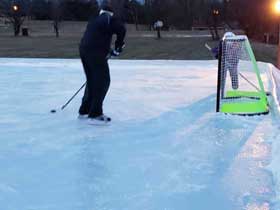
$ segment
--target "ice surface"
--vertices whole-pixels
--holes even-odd
[[[275,115],[276,121],[274,131],[272,133],[270,138],[272,146],[272,157],[271,162],[268,168],[272,171],[275,187],[276,194],[275,201],[275,209],[280,209],[280,165],[279,167],[280,159],[280,136],[279,132],[280,126],[279,128],[280,106],[280,73],[278,69],[271,65],[269,65],[270,79],[272,84],[271,87],[272,94],[274,98],[273,102],[275,103],[274,106],[271,106]]]
[[[215,114],[216,61],[122,61],[114,60],[110,62],[112,85],[104,105],[105,112],[114,119],[112,125],[107,127],[93,127],[82,121],[77,119],[77,112],[80,102],[81,94],[63,111],[58,110],[85,81],[80,60],[40,59],[2,59],[0,64],[0,210],[187,210],[242,210],[260,210],[277,209],[278,200],[275,179],[267,168],[270,163],[274,149],[271,145],[278,139],[276,112],[266,116],[246,117]],[[50,109],[58,109],[57,114],[51,114]],[[276,163],[268,168],[277,169]],[[267,68],[267,64],[262,64],[263,69]],[[268,81],[264,73],[263,78]]]

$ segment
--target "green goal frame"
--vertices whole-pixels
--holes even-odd
[[[269,108],[268,101],[264,87],[263,82],[261,78],[260,71],[256,59],[251,46],[247,37],[248,36],[235,36],[239,39],[244,39],[245,43],[245,48],[248,54],[253,65],[253,70],[257,77],[259,88],[254,91],[238,90],[232,90],[225,92],[223,99],[223,103],[221,103],[221,86],[222,72],[223,52],[223,48],[224,40],[220,41],[219,48],[219,62],[218,67],[217,90],[217,94],[216,111],[228,114],[245,115],[254,115],[265,114],[269,113]],[[247,99],[251,99],[250,101],[246,100],[242,101],[242,99]]]

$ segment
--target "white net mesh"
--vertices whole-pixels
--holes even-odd
[[[221,90],[220,98],[221,96],[220,103],[232,102],[232,100],[256,100],[256,97],[250,97],[249,93],[247,98],[244,94],[238,95],[239,92],[259,92],[261,88],[260,88],[258,80],[257,74],[254,68],[253,61],[248,50],[248,46],[246,46],[247,36],[233,36],[235,37],[225,38],[222,42],[221,52],[220,60],[221,58],[220,81],[220,92]],[[233,91],[235,94],[233,95]]]

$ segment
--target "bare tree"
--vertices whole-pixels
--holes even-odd
[[[23,23],[28,14],[30,9],[30,5],[31,5],[29,0],[17,0],[12,1],[8,0],[1,0],[0,3],[0,14],[8,19],[10,23],[12,23],[14,31],[14,35],[17,36],[20,34],[20,30]]]
[[[50,2],[46,0],[33,0],[31,4],[31,13],[30,11],[32,18],[33,18],[37,20],[46,20],[50,19]]]
[[[128,16],[129,14],[132,18],[135,25],[136,31],[138,31],[138,26],[139,22],[138,11],[139,3],[135,0],[130,0],[128,6],[127,4]]]
[[[60,36],[60,28],[62,20],[63,10],[63,5],[62,0],[52,0],[51,3],[51,16],[53,23],[53,28],[57,38]]]
[[[111,1],[112,7],[113,5],[114,13],[115,15],[120,18],[124,19],[126,15],[127,11],[126,10],[126,6],[129,2],[129,0],[108,0]]]
[[[152,30],[154,22],[154,18],[155,20],[153,13],[154,15],[154,8],[153,6],[154,0],[145,0],[144,3],[145,10],[145,14],[144,19],[146,20],[146,24],[150,25],[149,26],[149,29]]]
[[[150,15],[149,15],[153,22],[159,19],[163,21],[166,28],[171,25],[179,29],[190,29],[194,22],[202,22],[206,19],[208,14],[207,3],[206,5],[207,0],[146,0],[145,2],[148,9],[147,12],[149,11]],[[150,12],[149,10],[150,7]]]

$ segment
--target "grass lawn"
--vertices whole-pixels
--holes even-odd
[[[155,38],[147,38],[132,36],[128,36],[126,40],[126,48],[120,59],[172,59],[195,60],[206,60],[213,59],[212,56],[204,46],[206,42],[211,46],[216,46],[217,43],[208,38],[164,38],[160,40],[156,40]],[[49,35],[45,36],[23,37],[15,37],[7,35],[0,35],[0,42],[1,46],[0,51],[0,57],[25,57],[32,58],[30,57],[41,58],[75,58],[79,57],[78,51],[78,47],[80,39],[80,36],[76,35],[69,36],[63,35],[62,37],[58,38]],[[276,64],[277,46],[271,45],[267,45],[260,43],[256,43],[252,43],[257,60]]]

